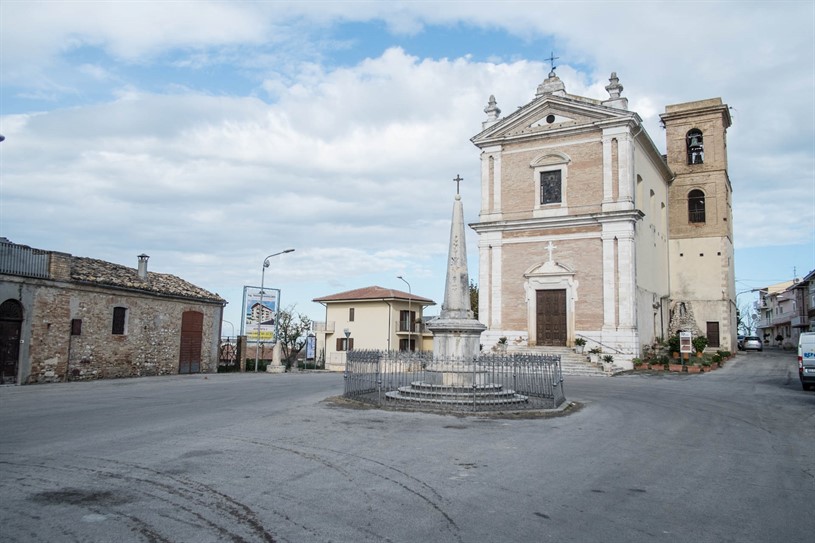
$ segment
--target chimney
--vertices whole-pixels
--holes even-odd
[[[148,276],[147,267],[147,263],[149,256],[145,254],[140,254],[142,255],[138,255],[138,275],[141,280],[147,280],[147,274]]]

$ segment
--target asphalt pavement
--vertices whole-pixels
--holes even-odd
[[[561,416],[535,419],[464,417],[351,408],[326,399],[342,394],[342,375],[318,373],[190,375],[43,385],[0,387],[0,540],[8,542],[365,542],[757,542],[811,543],[815,538],[815,393],[801,390],[793,352],[742,353],[714,373],[697,375],[634,374],[611,377],[566,377],[566,399],[578,405]]]

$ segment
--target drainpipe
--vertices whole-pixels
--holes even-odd
[[[392,312],[392,308],[391,304],[388,300],[385,299],[381,300],[388,305],[388,317],[387,322],[388,320],[387,331],[387,350],[390,351],[391,349],[391,328]]]

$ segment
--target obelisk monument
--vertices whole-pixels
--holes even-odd
[[[470,303],[469,282],[463,209],[459,188],[462,177],[456,176],[457,188],[453,208],[449,247],[444,299],[439,317],[429,322],[427,326],[434,335],[434,361],[453,361],[472,362],[480,353],[480,335],[487,327],[474,318]]]

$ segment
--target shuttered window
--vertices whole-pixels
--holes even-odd
[[[337,338],[336,343],[336,351],[342,351],[353,350],[354,344],[354,338]]]
[[[123,307],[114,307],[113,314],[112,330],[112,334],[117,335],[125,335],[126,319],[127,309]]]

